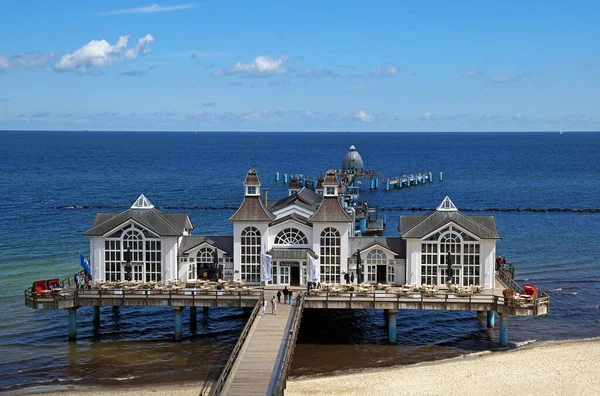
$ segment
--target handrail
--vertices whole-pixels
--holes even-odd
[[[263,289],[261,298],[255,306],[244,328],[241,333],[239,338],[231,353],[229,358],[219,377],[211,388],[209,395],[214,396],[221,394],[228,379],[234,364],[253,324],[263,303],[264,297],[264,291]]]
[[[513,273],[509,271],[503,269],[499,269],[498,272],[498,280],[506,286],[514,291],[519,293],[523,293],[523,287],[518,284],[518,283],[514,281],[513,276],[512,278]]]
[[[294,351],[299,328],[304,307],[304,295],[301,293],[296,300],[296,312],[294,313],[293,322],[289,333],[284,357],[278,374],[277,383],[273,396],[283,396],[286,387],[288,374],[291,364]]]

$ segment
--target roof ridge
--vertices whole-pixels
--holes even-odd
[[[499,238],[501,238],[498,233],[488,228],[488,227],[481,223],[477,222],[469,216],[466,215],[459,211],[456,211],[461,215],[466,218],[476,223],[480,226],[488,231],[492,234],[496,235]],[[492,217],[493,219],[493,215],[488,217]],[[481,217],[483,217],[482,215]]]

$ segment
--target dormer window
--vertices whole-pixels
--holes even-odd
[[[257,191],[257,187],[255,186],[248,186],[247,189],[247,195],[256,195]]]
[[[327,194],[328,196],[335,195],[335,187],[327,187]]]

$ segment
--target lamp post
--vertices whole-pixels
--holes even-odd
[[[125,280],[127,281],[131,281],[132,279],[132,268],[131,261],[132,257],[131,248],[132,247],[128,246],[124,256],[126,262],[125,265]]]

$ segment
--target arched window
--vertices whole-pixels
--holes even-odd
[[[284,245],[308,245],[308,241],[307,238],[303,232],[297,229],[293,228],[286,228],[278,233],[275,239],[274,244],[279,245],[279,244]]]
[[[129,247],[131,254],[130,258],[132,265],[132,280],[137,281],[161,281],[162,277],[162,265],[161,242],[159,237],[150,231],[145,229],[138,225],[133,223],[114,233],[105,240],[105,270],[104,279],[110,281],[124,280],[124,265],[126,258],[124,254]]]
[[[197,252],[196,259],[196,263],[198,270],[198,278],[201,279],[215,280],[214,275],[216,274],[215,269],[215,252],[212,248],[204,247]]]
[[[259,230],[254,227],[246,227],[241,234],[241,280],[251,283],[259,283],[261,280],[261,273],[260,269],[261,265],[261,235]]]
[[[452,268],[451,280],[453,284],[468,286],[471,285],[478,285],[480,282],[480,246],[479,242],[468,234],[451,226],[444,229],[436,233],[425,239],[421,245],[421,283],[426,284],[442,284],[448,281],[448,265],[451,264]]]
[[[320,256],[321,278],[321,282],[334,283],[340,283],[340,278],[341,248],[340,250],[341,242],[340,233],[334,228],[329,227],[322,231],[320,238]]]
[[[387,265],[386,253],[379,249],[371,250],[367,255],[366,262],[366,277],[367,282],[377,282],[377,265]]]

